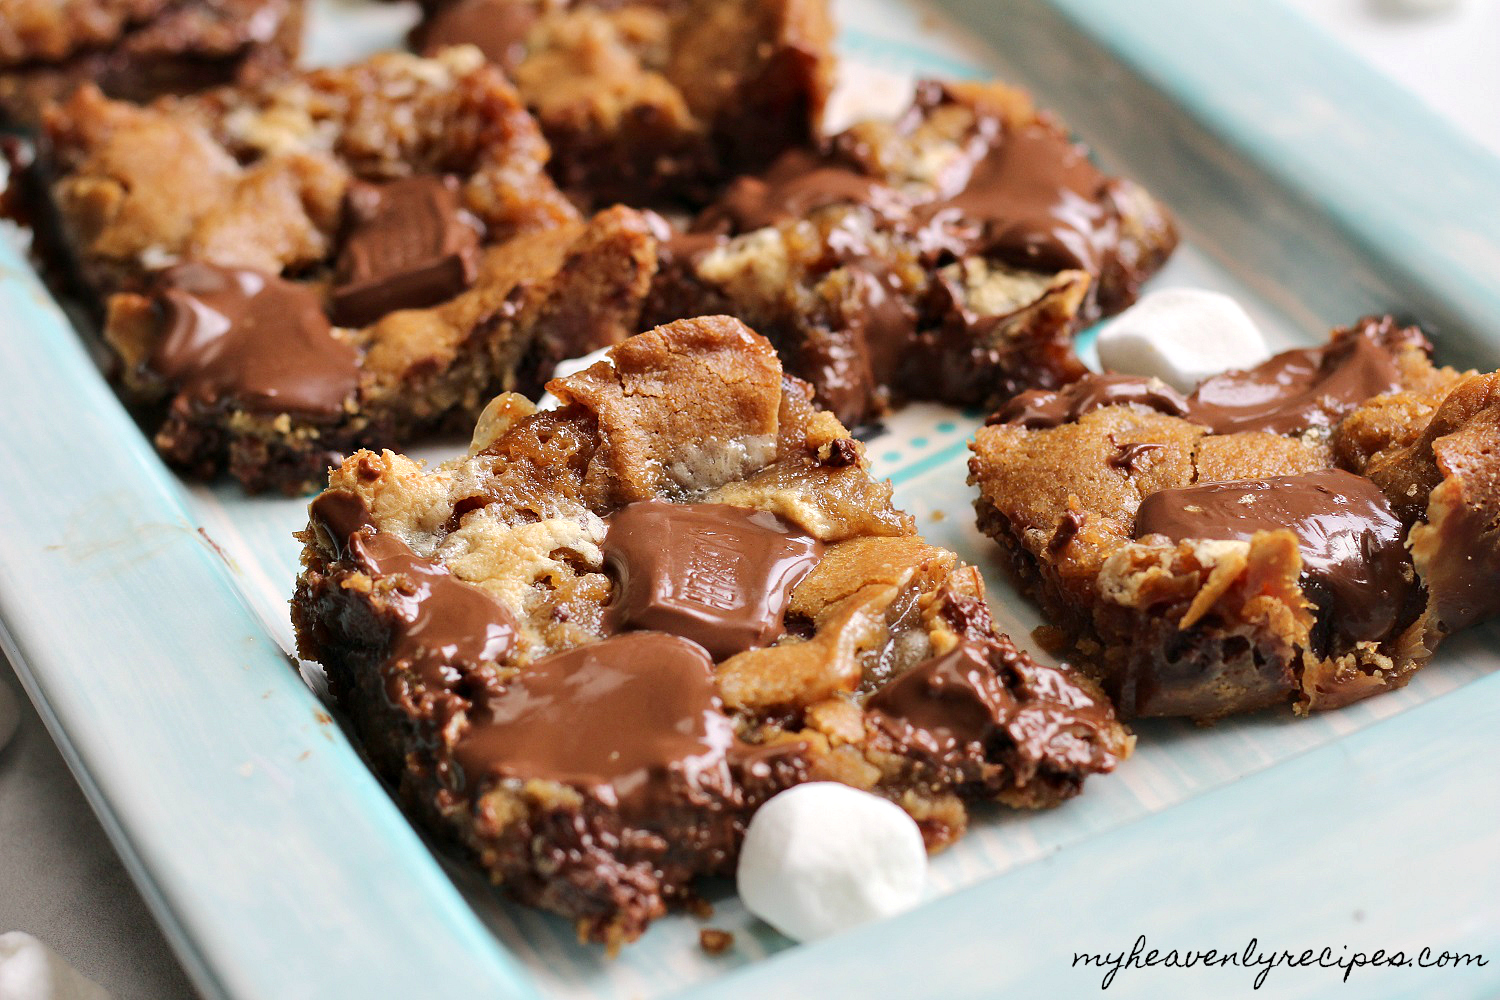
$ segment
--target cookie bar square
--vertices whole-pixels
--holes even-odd
[[[1433,367],[1423,334],[1386,318],[1371,318],[1335,332],[1326,347],[1287,351],[1254,369],[1215,376],[1184,397],[1160,382],[1131,376],[1090,375],[1059,391],[1026,393],[997,414],[974,441],[971,468],[980,528],[1004,548],[1017,577],[1102,680],[1125,716],[1184,715],[1203,720],[1290,702],[1299,712],[1336,707],[1406,683],[1446,635],[1500,610],[1500,517],[1497,376]]]
[[[762,175],[739,179],[683,232],[671,237],[648,312],[652,323],[721,310],[741,317],[775,343],[792,372],[814,384],[819,402],[851,426],[870,420],[905,399],[930,399],[957,405],[993,406],[1026,389],[1062,386],[1085,373],[1071,345],[1081,327],[1128,304],[1175,247],[1176,233],[1168,213],[1137,184],[1102,174],[1055,120],[1035,109],[1026,93],[998,84],[925,83],[909,111],[896,122],[871,121],[855,125],[814,151],[788,151]]]
[[[330,466],[358,447],[397,445],[444,426],[468,426],[497,391],[535,387],[556,360],[624,339],[632,331],[655,265],[655,239],[642,216],[621,207],[584,220],[545,174],[548,146],[513,89],[471,46],[427,58],[391,52],[345,68],[312,71],[253,88],[230,88],[136,107],[86,87],[49,116],[44,168],[59,235],[78,281],[103,314],[103,337],[117,361],[117,379],[171,463],[196,478],[228,472],[250,489],[317,489]]]
[[[734,175],[761,170],[785,149],[809,146],[817,135],[833,77],[832,22],[825,0],[436,0],[412,39],[422,52],[458,43],[476,44],[511,76],[554,149],[553,172],[561,187],[587,206],[600,207],[617,201],[633,205],[702,206]]]
[[[468,454],[432,469],[391,452],[352,455],[312,505],[293,611],[301,655],[325,666],[332,691],[376,767],[427,826],[464,850],[515,897],[573,919],[582,937],[612,946],[635,938],[670,905],[687,899],[696,876],[731,873],[750,814],[775,792],[804,780],[836,780],[889,797],[909,811],[934,849],[962,834],[972,800],[1045,807],[1077,794],[1086,776],[1110,770],[1132,746],[1106,701],[1085,679],[1030,659],[994,628],[978,571],[917,536],[911,518],[892,506],[890,484],[870,478],[862,446],[811,400],[808,386],[785,375],[771,345],[733,318],[712,317],[676,322],[629,339],[588,370],[548,384],[561,405],[541,412],[519,395],[499,396],[481,419]]]
[[[0,0],[0,123],[35,127],[41,123],[45,109],[86,84],[93,84],[114,98],[143,102],[168,94],[185,94],[229,83],[253,84],[289,70],[300,53],[304,0]]]

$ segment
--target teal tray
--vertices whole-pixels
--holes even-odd
[[[732,955],[709,960],[696,949],[696,921],[674,916],[613,962],[574,944],[562,922],[508,905],[447,864],[413,830],[295,669],[285,608],[295,568],[300,501],[245,500],[229,489],[186,488],[159,463],[18,251],[0,246],[0,464],[0,609],[4,647],[153,910],[204,995],[251,999],[489,996],[932,998],[1079,996],[1099,992],[1104,970],[1075,964],[1075,953],[1128,951],[1139,935],[1158,948],[1362,951],[1430,948],[1486,954],[1486,967],[1366,969],[1274,969],[1259,992],[1243,968],[1123,970],[1108,996],[1500,996],[1500,782],[1499,630],[1489,626],[1458,638],[1405,690],[1305,721],[1270,713],[1204,730],[1176,724],[1143,725],[1138,756],[1064,808],[1043,814],[983,813],[963,845],[934,860],[935,898],[907,916],[798,948],[751,920],[722,886],[714,924],[737,932]],[[1190,243],[1158,281],[1231,290],[1281,342],[1308,340],[1360,313],[1393,310],[1425,322],[1447,361],[1500,366],[1500,163],[1273,0],[954,0],[926,10],[888,0],[840,1],[845,54],[880,77],[999,74],[1034,88],[1116,168],[1142,179],[1177,209]],[[996,570],[989,548],[972,528],[962,455],[973,418],[930,406],[902,413],[870,452],[931,537]],[[990,572],[996,614],[1019,636],[1036,623],[1034,611]],[[357,48],[366,36],[326,30],[313,36]],[[347,0],[322,0],[321,14],[354,12]]]

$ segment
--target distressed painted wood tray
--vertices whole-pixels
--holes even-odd
[[[1062,809],[1036,815],[983,810],[967,840],[934,860],[932,900],[907,916],[799,948],[749,918],[726,885],[711,887],[716,926],[736,932],[736,949],[714,959],[697,949],[698,920],[672,916],[614,961],[576,944],[563,921],[510,905],[432,851],[408,823],[295,669],[287,612],[305,500],[245,499],[234,490],[183,485],[161,465],[18,250],[0,245],[0,468],[0,614],[5,649],[181,958],[205,995],[242,998],[795,996],[808,998],[1058,996],[1097,992],[1104,970],[1075,966],[1075,952],[1127,952],[1140,934],[1158,948],[1364,951],[1431,948],[1487,954],[1487,967],[1367,969],[1273,969],[1259,995],[1500,996],[1500,675],[1500,628],[1481,628],[1450,643],[1408,689],[1305,721],[1272,712],[1203,729],[1175,722],[1141,725],[1137,756]],[[1306,342],[1363,313],[1391,310],[1426,324],[1446,362],[1500,365],[1500,164],[1273,0],[953,0],[927,8],[891,0],[840,0],[847,79],[839,114],[898,104],[914,75],[1003,76],[1036,89],[1115,168],[1143,180],[1177,210],[1189,241],[1155,284],[1210,286],[1237,295],[1279,344]],[[986,568],[998,620],[1020,638],[1038,622],[973,526],[963,459],[974,415],[918,405],[894,417],[869,451],[929,536]],[[323,0],[313,26],[312,55],[337,62],[399,37],[406,11]],[[1250,995],[1254,969],[1122,970],[1109,995]],[[441,458],[462,448],[455,441],[423,452]]]

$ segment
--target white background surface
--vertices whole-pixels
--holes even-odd
[[[0,931],[25,930],[43,939],[83,972],[124,1000],[170,1000],[193,993],[37,717],[24,698],[20,730],[12,744],[0,750]],[[1500,0],[1461,0],[1452,11],[1423,15],[1400,14],[1400,0],[1287,0],[1292,5],[1427,100],[1440,113],[1500,156],[1500,57]],[[0,682],[20,691],[8,665],[0,658]]]

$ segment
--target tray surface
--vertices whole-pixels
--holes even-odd
[[[11,327],[0,343],[0,456],[11,477],[0,501],[0,609],[7,652],[200,988],[210,995],[277,997],[457,995],[655,997],[699,984],[703,996],[756,995],[794,983],[810,996],[1038,994],[1097,989],[1099,974],[1070,967],[1073,951],[1120,951],[1142,932],[1183,947],[1239,948],[1255,934],[1270,947],[1341,945],[1491,951],[1488,969],[1362,971],[1362,987],[1399,996],[1423,985],[1479,997],[1500,988],[1500,878],[1491,847],[1500,809],[1492,768],[1500,707],[1500,630],[1492,625],[1458,637],[1404,690],[1306,720],[1271,712],[1202,729],[1174,722],[1140,725],[1137,755],[1065,807],[1039,815],[982,809],[968,838],[933,860],[933,902],[902,918],[800,949],[748,917],[727,884],[711,888],[715,926],[736,932],[736,949],[715,959],[697,949],[698,920],[674,915],[613,961],[577,945],[563,921],[509,904],[427,849],[293,668],[287,612],[306,500],[246,499],[231,487],[185,486],[164,470],[16,249],[0,246],[0,309]],[[1488,209],[1456,215],[1461,197],[1500,207],[1500,167],[1273,4],[1225,2],[1217,29],[1191,3],[1034,0],[1005,6],[1009,41],[981,0],[945,4],[978,31],[892,0],[839,2],[848,70],[837,114],[898,105],[913,75],[1000,75],[1038,88],[1116,169],[1139,176],[1179,210],[1190,240],[1153,285],[1214,287],[1240,297],[1277,345],[1311,341],[1360,312],[1397,307],[1434,323],[1441,354],[1494,367],[1500,360],[1500,303],[1483,266],[1500,260],[1500,223]],[[893,416],[869,453],[927,536],[985,569],[998,622],[1022,642],[1040,618],[1003,578],[991,545],[974,529],[964,458],[976,416],[923,404]],[[1119,12],[1129,6],[1148,21],[1176,13],[1187,38],[1275,31],[1321,93],[1361,93],[1353,109],[1322,108],[1328,134],[1306,134],[1294,106],[1252,128],[1264,110],[1193,88],[1202,65],[1176,51],[1152,51],[1147,29]],[[1310,164],[1363,144],[1364,100],[1431,142],[1424,152],[1460,183],[1429,225],[1470,252],[1409,244],[1406,258],[1372,245],[1413,225],[1409,209],[1376,198],[1383,166],[1358,181],[1272,168],[1278,140],[1304,151]],[[400,36],[401,9],[325,0],[313,25],[313,56],[337,62]],[[1122,973],[1111,993],[1246,987],[1251,972]],[[1338,971],[1275,970],[1264,993],[1317,995]],[[436,460],[462,450],[456,440],[415,450]],[[1252,72],[1226,42],[1223,73]],[[1327,211],[1298,213],[1310,198]]]

